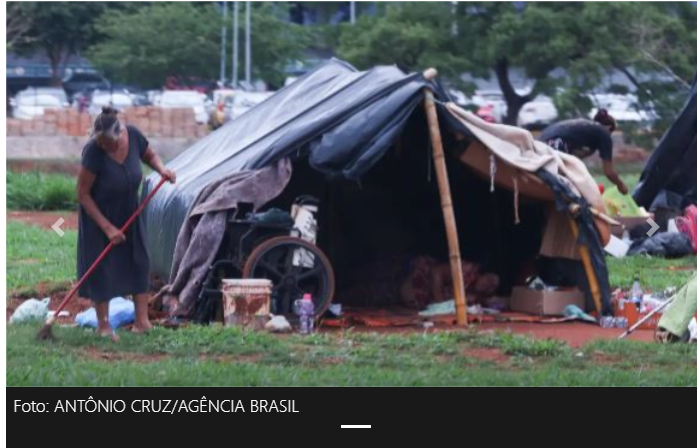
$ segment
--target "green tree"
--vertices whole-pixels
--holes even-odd
[[[274,89],[283,85],[286,76],[285,71],[287,65],[291,62],[301,60],[305,57],[305,51],[313,42],[313,32],[306,27],[288,22],[288,9],[286,5],[278,3],[262,2],[253,2],[252,19],[252,40],[253,76],[266,82]],[[243,51],[244,33],[244,24],[240,19],[240,51]],[[243,68],[243,64],[239,63],[238,67],[241,75]],[[243,8],[239,8],[241,13]]]
[[[654,128],[659,134],[672,122],[683,101],[696,67],[697,57],[697,9],[693,5],[665,2],[656,3],[644,2],[640,4],[628,2],[624,3],[589,3],[577,12],[577,19],[572,30],[578,41],[575,52],[571,53],[566,68],[566,77],[557,84],[563,89],[554,99],[562,115],[575,115],[587,112],[591,107],[589,97],[596,89],[602,78],[614,71],[623,73],[633,86],[638,99],[636,109],[651,110],[658,119]],[[610,90],[619,93],[626,93],[626,86],[610,86]],[[619,28],[616,23],[623,23]]]
[[[339,55],[360,66],[396,63],[410,70],[420,70],[431,65],[455,82],[464,69],[478,78],[496,78],[508,106],[505,123],[515,124],[523,106],[541,93],[555,97],[558,106],[566,113],[583,114],[592,107],[587,94],[597,88],[611,71],[620,70],[634,82],[641,103],[652,105],[662,117],[675,110],[675,93],[684,87],[682,80],[691,79],[697,52],[697,8],[690,4],[666,3],[525,2],[458,2],[454,11],[450,3],[423,4],[417,3],[390,3],[383,17],[362,17],[355,28],[345,27],[340,40]],[[523,69],[531,84],[531,91],[519,92],[514,88],[510,73],[515,68]],[[563,77],[554,72],[563,69]]]
[[[6,48],[7,52],[13,51],[19,46],[27,46],[32,39],[30,34],[32,23],[31,17],[27,14],[27,10],[18,2],[8,2],[6,9]]]
[[[360,68],[365,69],[375,65],[390,65],[395,64],[406,71],[419,71],[433,66],[439,69],[440,73],[450,78],[451,82],[459,82],[458,75],[468,68],[469,57],[456,47],[451,35],[451,28],[447,19],[450,13],[450,5],[443,2],[425,3],[416,1],[415,3],[387,5],[384,16],[373,17],[364,15],[358,19],[355,26],[342,25],[337,52],[341,58],[346,59]]]
[[[79,52],[94,41],[95,37],[94,22],[106,8],[105,2],[24,2],[18,3],[12,2],[8,6],[13,15],[19,21],[13,31],[8,29],[8,42],[14,42],[13,49],[21,53],[28,53],[40,48],[45,51],[51,65],[53,85],[60,85],[62,70],[69,57]]]
[[[91,48],[88,54],[94,63],[115,79],[148,87],[159,87],[168,75],[193,76],[217,79],[220,61],[220,35],[223,18],[216,6],[210,3],[173,2],[169,3],[156,3],[134,11],[119,11],[103,16],[97,25],[97,30],[105,37]],[[309,42],[307,30],[283,20],[287,12],[282,6],[268,3],[254,3],[252,15],[252,33],[253,75],[273,85],[280,85],[283,81],[283,71],[288,61],[302,58],[302,51]],[[244,7],[240,7],[240,55],[243,63],[244,39]],[[232,17],[226,26],[231,27]]]
[[[199,7],[189,2],[173,2],[171,3],[156,3],[135,11],[114,11],[101,17],[97,24],[97,29],[104,38],[88,50],[88,55],[94,64],[106,72],[110,77],[124,82],[140,84],[145,87],[160,87],[167,75],[196,76],[214,78],[217,72],[219,56],[219,39],[222,17],[211,3]]]

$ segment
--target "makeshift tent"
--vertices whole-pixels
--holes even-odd
[[[669,332],[678,338],[682,338],[687,333],[690,322],[697,314],[697,276],[694,276],[686,286],[681,289],[672,305],[664,312],[658,324],[659,328]]]
[[[645,167],[640,182],[633,195],[635,200],[639,205],[651,210],[661,209],[673,209],[682,210],[692,203],[697,205],[697,75],[695,81],[679,116],[662,138]]]
[[[445,247],[453,266],[459,266],[460,247],[465,258],[480,262],[487,258],[493,269],[520,269],[522,255],[538,254],[576,258],[576,239],[590,289],[598,306],[602,302],[603,312],[610,312],[609,285],[602,247],[609,233],[607,224],[592,216],[603,211],[602,199],[591,175],[580,160],[553,150],[520,128],[489,124],[452,104],[436,81],[421,74],[405,74],[395,67],[378,67],[362,73],[343,61],[333,60],[303,76],[245,114],[202,139],[167,165],[178,173],[177,185],[163,187],[146,211],[147,241],[153,273],[170,282],[163,292],[177,296],[188,312],[224,236],[226,214],[240,203],[252,203],[255,208],[288,205],[287,199],[297,194],[321,195],[328,218],[320,221],[320,244],[335,264],[364,262],[376,244],[400,248],[406,242],[394,239],[401,229],[410,234],[413,248]],[[465,291],[457,291],[459,269],[453,269],[460,313]],[[147,179],[144,194],[158,181],[157,173]],[[371,242],[353,251],[363,238]],[[372,209],[365,204],[379,200]]]

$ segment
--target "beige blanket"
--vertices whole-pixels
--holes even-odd
[[[602,213],[605,209],[602,196],[596,182],[584,163],[576,157],[556,151],[544,143],[535,140],[530,132],[524,129],[506,125],[489,123],[452,103],[447,103],[446,108],[460,122],[501,161],[522,171],[535,174],[539,169],[544,169],[558,177],[580,196],[586,199],[591,206]],[[552,212],[543,243],[541,253],[546,256],[576,259],[577,255],[575,240],[571,234],[567,218],[564,214]]]

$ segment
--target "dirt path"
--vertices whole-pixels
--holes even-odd
[[[492,323],[474,324],[469,328],[475,328],[481,332],[489,331],[504,332],[529,336],[535,339],[554,339],[564,341],[571,347],[578,348],[596,340],[608,340],[615,339],[625,330],[613,329],[606,329],[588,324],[570,322],[553,324],[531,323]],[[426,329],[420,326],[378,327],[356,326],[351,331],[392,334],[430,333],[444,331],[464,331],[459,328],[449,324],[437,324],[432,328]],[[648,342],[653,341],[653,331],[639,330],[628,338],[630,340]],[[326,328],[326,332],[339,332],[345,330],[340,328]]]
[[[605,329],[594,325],[579,323],[546,324],[526,323],[489,324],[488,323],[477,326],[479,330],[509,331],[516,334],[533,336],[536,339],[553,339],[562,340],[568,343],[572,347],[577,348],[598,339],[616,339],[625,330],[613,329]],[[653,331],[640,330],[636,332],[628,338],[631,340],[649,342],[653,341]]]
[[[40,226],[47,229],[51,229],[51,226],[61,217],[66,221],[61,225],[61,229],[66,230],[73,230],[78,228],[78,216],[76,212],[45,212],[23,211],[15,211],[11,212],[7,212],[7,221],[17,221],[29,224]]]

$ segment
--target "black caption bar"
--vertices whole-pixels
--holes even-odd
[[[394,435],[425,431],[429,428],[471,426],[478,418],[501,414],[501,401],[495,399],[475,400],[480,392],[471,389],[435,388],[222,388],[8,388],[6,401],[8,447],[15,437],[18,444],[27,437],[23,428],[43,428],[32,435],[32,445],[51,440],[51,434],[62,434],[71,429],[96,427],[118,432],[118,428],[170,438],[179,431],[200,433],[223,434],[262,428],[264,437],[287,436],[309,426],[312,433],[356,437],[363,437],[381,432]],[[515,412],[515,404],[506,402],[506,413]],[[349,429],[365,429],[369,431],[346,431]]]

